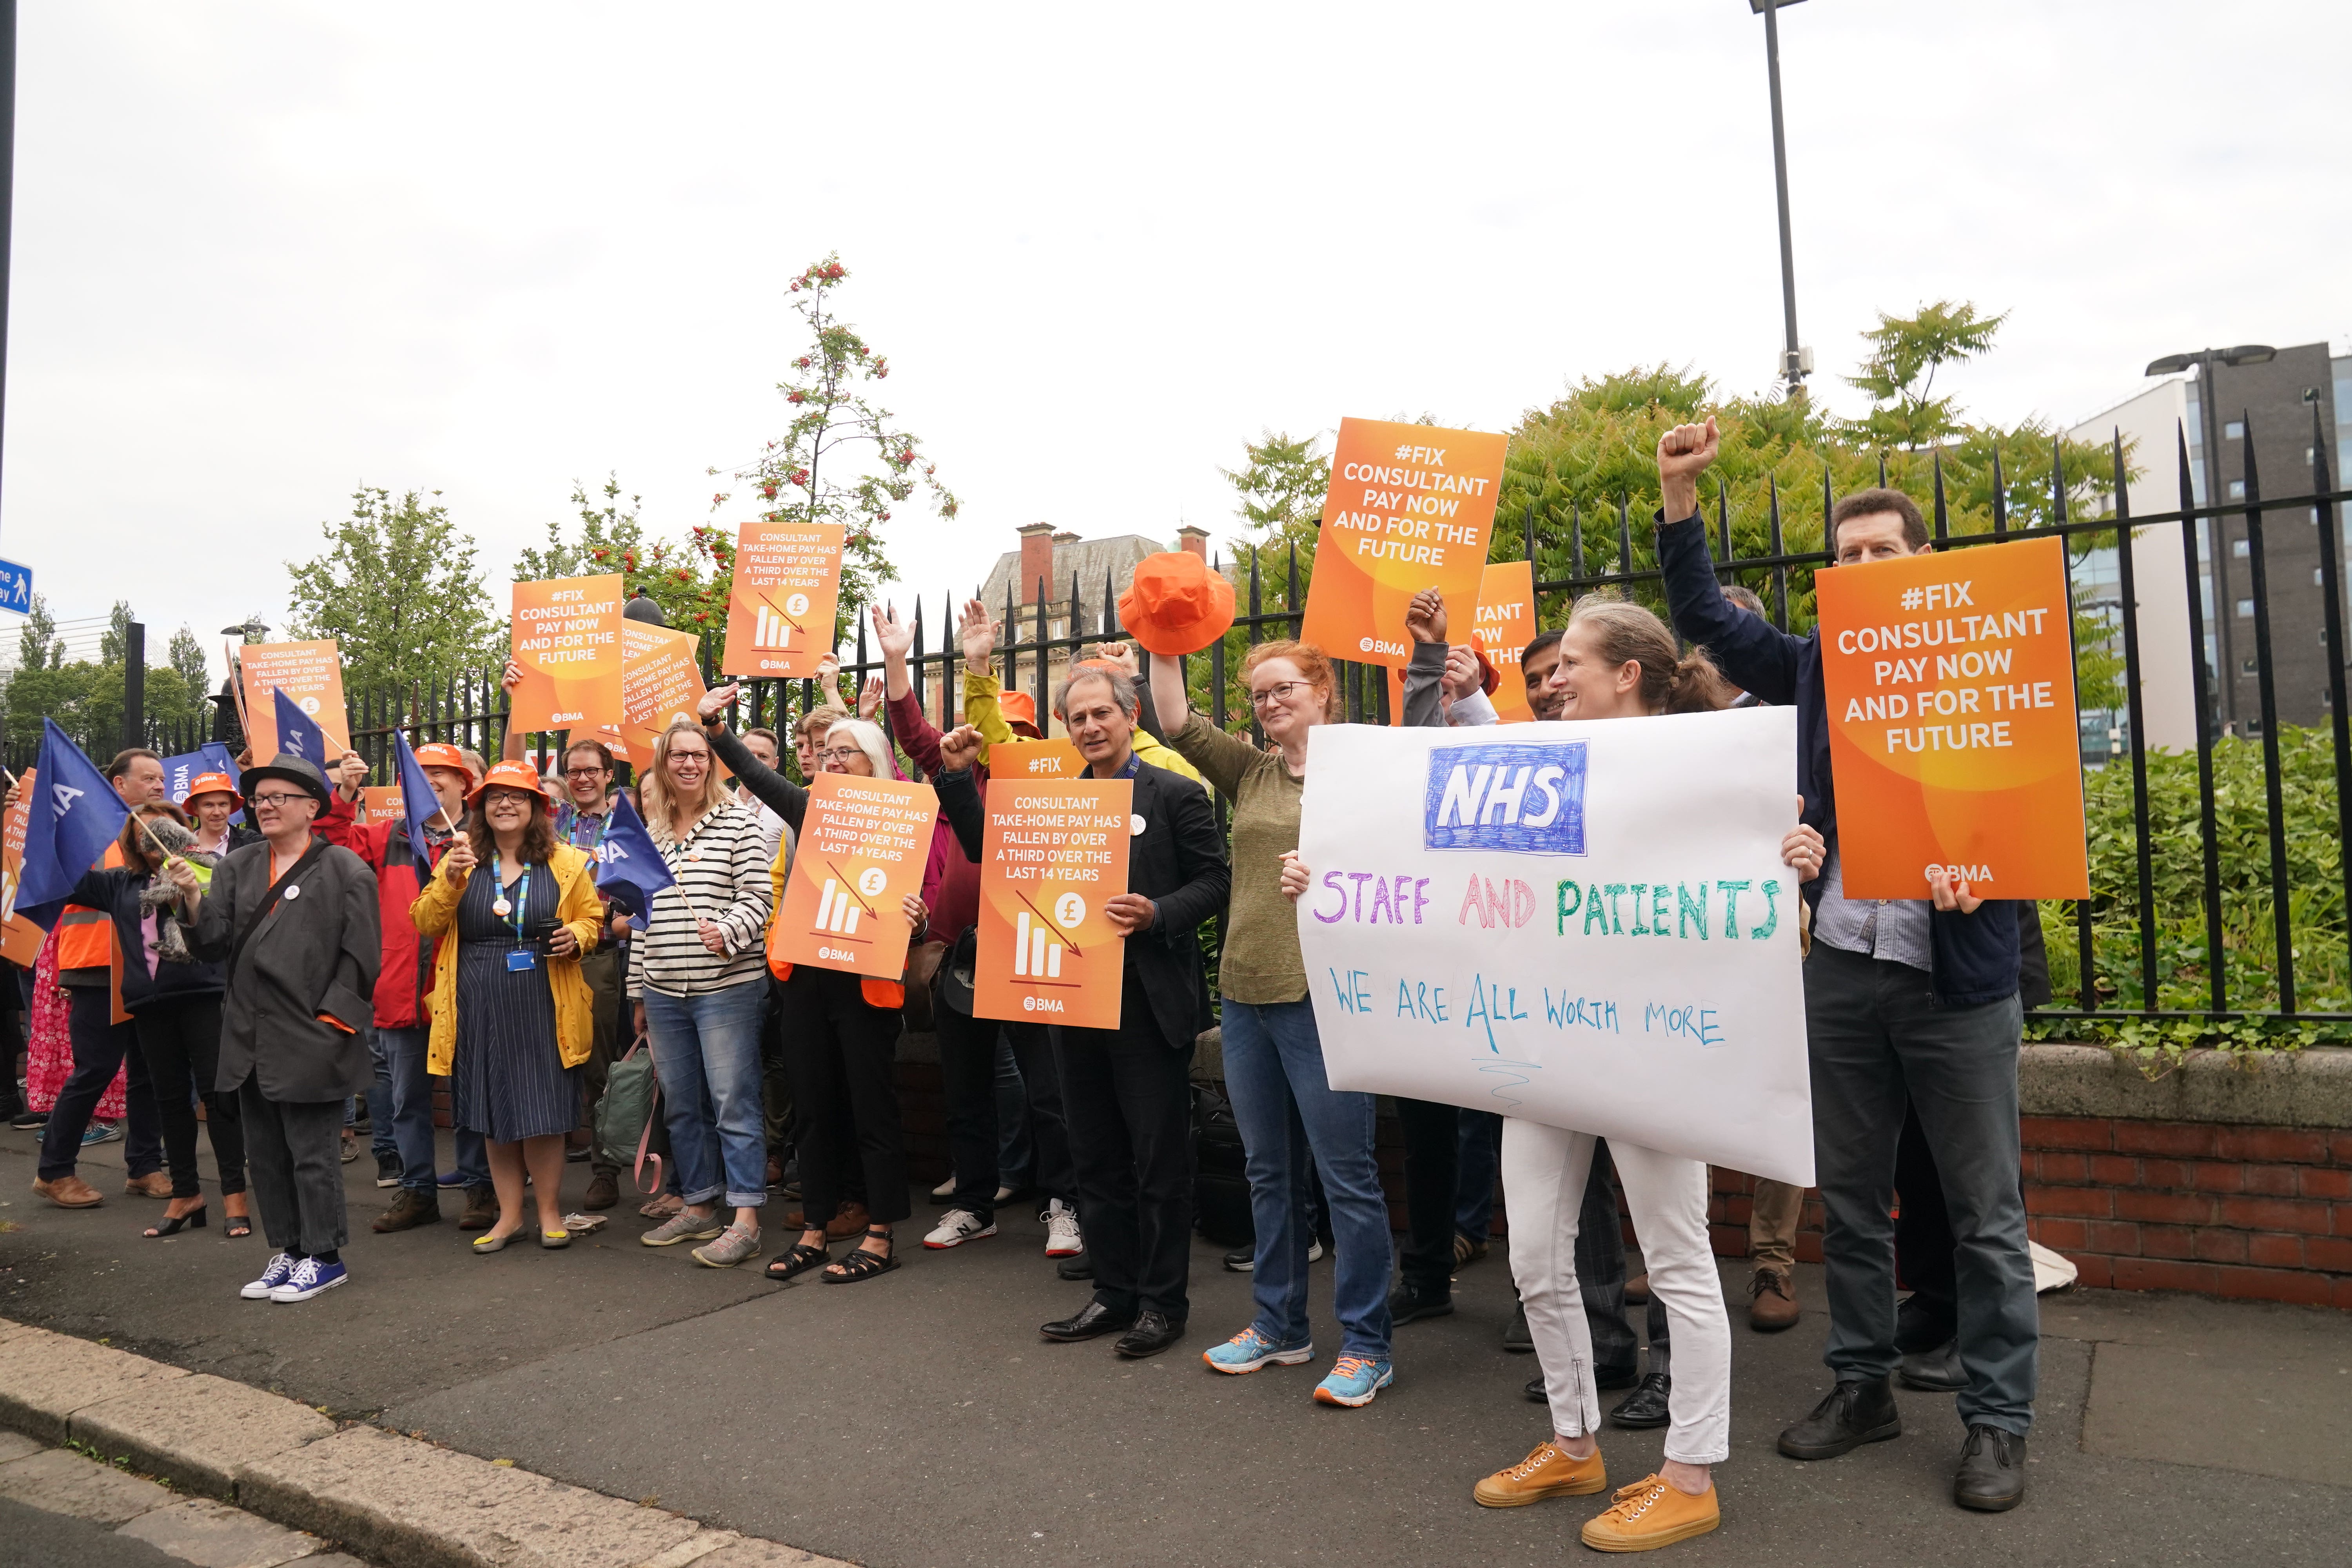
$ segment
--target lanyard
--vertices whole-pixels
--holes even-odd
[[[493,913],[502,920],[511,921],[518,947],[523,943],[530,879],[532,868],[527,861],[524,865],[513,898],[509,899],[504,889],[501,857],[494,850],[493,866],[495,897],[491,907]]]

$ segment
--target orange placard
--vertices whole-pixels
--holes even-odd
[[[633,621],[623,622],[622,715],[619,740],[629,761],[638,768],[651,766],[655,742],[676,718],[695,718],[697,704],[707,690],[696,660],[698,639],[691,634]]]
[[[842,525],[791,521],[752,521],[742,524],[739,533],[721,669],[730,676],[803,678],[815,675],[821,659],[835,648],[837,600],[845,529]]]
[[[1499,671],[1500,684],[1489,698],[1503,722],[1533,721],[1520,663],[1522,650],[1537,633],[1531,563],[1525,560],[1488,564],[1484,571],[1471,630],[1477,645]]]
[[[1400,668],[1409,662],[1411,645],[1404,625],[1404,610],[1414,593],[1434,585],[1452,605],[1474,604],[1479,593],[1507,442],[1504,435],[1350,418],[1340,422],[1301,637],[1336,657]]]
[[[572,730],[595,731],[622,722],[623,626],[623,575],[613,574],[513,584],[511,655],[523,675],[511,695],[510,728],[525,731]]]
[[[405,821],[404,796],[402,786],[395,784],[381,786],[363,785],[358,817],[362,824],[401,823]]]
[[[37,770],[28,768],[19,776],[17,797],[0,821],[0,956],[28,972],[34,969],[47,932],[15,910]]]
[[[1086,772],[1087,763],[1073,742],[1063,737],[1046,740],[1008,742],[991,745],[986,761],[991,779],[1078,777]]]
[[[1120,1021],[1125,943],[1103,912],[1108,900],[1127,890],[1129,844],[1133,828],[1131,780],[1017,781],[992,776],[987,794],[974,986],[975,1017],[1045,1021],[1078,1027],[1116,1028]]]
[[[339,647],[333,638],[314,641],[252,644],[237,648],[246,710],[244,717],[250,756],[256,763],[265,763],[277,754],[277,710],[272,688],[282,689],[320,728],[337,752],[350,747]]]
[[[1825,569],[1816,578],[1843,886],[1849,898],[1919,900],[1927,896],[1927,868],[1946,865],[1980,898],[2086,898],[2087,864],[2064,545],[2053,537]]]
[[[771,929],[767,952],[772,963],[802,963],[898,981],[903,973],[911,932],[902,905],[907,895],[919,895],[937,813],[937,794],[929,784],[825,773],[814,779],[782,908]]]

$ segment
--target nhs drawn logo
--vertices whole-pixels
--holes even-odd
[[[1528,854],[1583,855],[1586,851],[1583,810],[1587,773],[1587,743],[1581,741],[1544,744],[1485,744],[1435,748],[1429,754],[1424,808],[1424,847],[1431,849],[1480,849]]]

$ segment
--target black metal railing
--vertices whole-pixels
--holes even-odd
[[[2313,1008],[2298,986],[2297,903],[2333,908],[2323,928],[2352,977],[2352,715],[2347,715],[2343,542],[2337,518],[2352,491],[2333,487],[2327,437],[2315,410],[2308,491],[2270,500],[2262,495],[2248,427],[2242,498],[2198,497],[2186,434],[2178,438],[2179,510],[2135,516],[2128,500],[2126,450],[2118,434],[2111,446],[2113,512],[2081,518],[2061,447],[2053,447],[2048,522],[2013,527],[1997,453],[1993,458],[1990,527],[1981,532],[1954,531],[1940,453],[1929,468],[1931,533],[1939,549],[2055,535],[2068,542],[2069,569],[2098,544],[2116,544],[2116,595],[2104,632],[2123,662],[2123,725],[2134,840],[2127,872],[2063,910],[2073,946],[2072,1003],[2038,1009],[2039,1018],[2341,1026],[2352,1023],[2352,998]],[[2153,651],[2143,646],[2132,531],[2180,524],[2189,631],[2188,658],[2196,719],[2199,942],[2166,943],[2157,868],[2159,846],[2142,689]],[[2332,805],[2325,807],[2334,859],[2322,886],[2291,875],[2287,794],[2273,656],[2277,637],[2264,519],[2307,509],[2317,524]],[[2243,519],[2259,696],[2264,867],[2234,896],[2227,880],[2216,763],[2247,740],[2222,734],[2206,645],[2207,588],[2202,561],[2224,551],[2224,522]],[[1549,536],[1532,500],[1522,521],[1528,558],[1537,562],[1538,622],[1557,626],[1576,596],[1604,591],[1660,602],[1660,576],[1646,529],[1635,531],[1627,497],[1589,526],[1581,505],[1571,505],[1564,540]],[[1006,689],[1026,689],[1047,715],[1056,670],[1120,632],[1114,576],[1097,584],[1033,582],[1025,604],[1007,584],[993,660]],[[425,688],[357,693],[348,706],[352,744],[385,779],[391,735],[451,742],[493,756],[504,737],[507,703],[491,671]],[[1237,650],[1298,634],[1307,578],[1294,543],[1278,553],[1248,548],[1230,568],[1244,604],[1233,632],[1188,663],[1194,700],[1221,728],[1248,716],[1232,683]],[[1737,555],[1729,498],[1719,485],[1713,498],[1712,542],[1718,578],[1756,587],[1772,622],[1790,630],[1793,579],[1827,564],[1824,552],[1790,549],[1778,482],[1765,495],[1764,553]],[[942,600],[936,630],[919,596],[908,668],[917,700],[943,728],[954,721],[961,658],[951,596]],[[780,731],[829,698],[813,679],[746,681],[730,721]],[[1339,663],[1348,721],[1387,723],[1391,686],[1381,668]],[[861,620],[840,671],[854,692],[885,668]],[[211,737],[208,726],[190,721],[157,728],[152,743],[175,753]],[[2262,963],[2253,909],[2231,906],[2268,893],[2270,963]],[[2103,958],[2098,931],[2119,910],[2136,928]],[[559,732],[525,737],[541,758],[559,753],[568,736]],[[1613,560],[1587,562],[1589,532],[1613,543]],[[1835,499],[1826,468],[1819,500],[1824,523]],[[710,642],[701,653],[706,682],[719,682]],[[1541,576],[1548,557],[1569,567],[1566,575]],[[2237,1005],[2267,987],[2268,1005]]]

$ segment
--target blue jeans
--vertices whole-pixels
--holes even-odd
[[[1334,1310],[1342,1327],[1344,1353],[1381,1362],[1390,1358],[1391,1321],[1387,1300],[1393,1256],[1390,1220],[1374,1155],[1376,1103],[1373,1095],[1330,1090],[1310,1002],[1256,1005],[1223,999],[1223,1047],[1227,1089],[1244,1147],[1255,1237],[1252,1288],[1258,1330],[1282,1347],[1304,1344],[1310,1333],[1307,1311],[1308,1228],[1305,1215],[1309,1153],[1322,1179],[1335,1238]],[[1293,1134],[1293,1126],[1304,1127],[1304,1147]]]
[[[424,1027],[398,1028],[377,1026],[373,1036],[380,1071],[385,1075],[391,1101],[389,1114],[376,1111],[378,1138],[388,1121],[401,1167],[402,1187],[433,1195],[437,1190],[432,1081],[426,1069],[429,1030]],[[457,1128],[453,1134],[457,1173],[467,1188],[486,1188],[491,1185],[482,1135]]]
[[[730,1207],[759,1207],[766,1203],[762,1081],[760,1039],[767,990],[765,984],[743,984],[682,998],[646,989],[642,999],[682,1197],[688,1205],[707,1205],[722,1196]]]
[[[394,1131],[390,1068],[380,1031],[370,1029],[370,1046],[373,1077],[366,1096],[372,1128],[371,1151],[380,1161],[399,1156]]]

